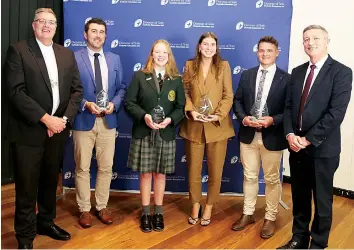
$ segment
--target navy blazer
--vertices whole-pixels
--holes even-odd
[[[75,57],[77,62],[81,80],[84,91],[83,99],[81,105],[74,122],[73,127],[74,130],[84,131],[88,131],[92,129],[95,123],[96,115],[89,112],[89,110],[83,108],[86,101],[96,102],[96,86],[92,67],[86,47],[80,50],[75,52]],[[122,83],[123,73],[122,66],[119,55],[109,52],[104,52],[105,58],[108,68],[108,93],[109,101],[114,104],[114,109],[113,113],[105,116],[106,125],[110,129],[118,127],[118,119],[117,114],[118,112],[126,91],[126,87],[124,83]]]
[[[351,97],[352,81],[352,70],[344,65],[333,59],[329,56],[322,67],[314,82],[307,99],[302,116],[302,133],[311,144],[305,149],[310,156],[317,157],[333,157],[339,155],[341,147],[340,125],[343,120]],[[309,63],[308,62],[293,69],[291,76],[291,81],[288,90],[284,115],[284,128],[285,135],[291,133],[295,133],[298,128],[298,112],[304,83]]]
[[[291,76],[286,72],[278,68],[277,67],[266,102],[268,108],[269,116],[273,117],[274,125],[262,129],[262,135],[263,143],[266,149],[274,151],[282,150],[287,147],[287,142],[283,132],[283,114],[286,97],[286,90]],[[242,73],[238,87],[234,98],[233,109],[240,124],[240,129],[238,135],[239,140],[244,143],[249,144],[253,141],[256,130],[252,127],[245,126],[241,123],[246,116],[251,116],[250,111],[255,102],[256,84],[256,79],[259,66],[245,71]]]

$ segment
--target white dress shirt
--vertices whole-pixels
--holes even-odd
[[[102,81],[102,85],[103,89],[107,94],[108,92],[108,68],[106,60],[102,48],[100,51],[96,52],[87,47],[88,53],[92,68],[94,76],[95,77],[94,56],[95,53],[99,53],[101,55],[99,56],[98,57],[101,71]]]
[[[328,54],[325,55],[327,56],[325,56],[315,64],[314,74],[312,80],[309,91],[310,91],[316,78],[318,74],[328,57]],[[311,70],[311,65],[313,65],[310,61],[309,64],[305,77],[303,87],[304,88],[306,81],[307,78]]]
[[[269,92],[276,70],[276,64],[274,64],[272,65],[266,69],[264,68],[260,65],[257,73],[256,82],[255,94],[255,98],[256,100],[258,89],[258,88],[262,73],[263,68],[264,69],[268,71],[265,76],[265,81],[264,83],[262,95],[260,108],[262,111],[264,106],[265,106]]]
[[[165,70],[158,71],[156,68],[155,71],[157,79],[158,79],[158,75],[161,74],[162,79],[164,79],[165,71]]]
[[[59,89],[58,70],[57,65],[55,54],[53,48],[53,42],[51,45],[47,46],[43,44],[37,39],[36,39],[43,56],[48,73],[51,85],[53,98],[52,111],[51,115],[54,115],[58,107],[60,102]]]

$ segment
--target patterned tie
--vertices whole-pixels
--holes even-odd
[[[163,81],[161,73],[158,73],[158,77],[157,78],[160,89],[161,90],[162,89]]]
[[[99,56],[101,55],[98,53],[94,53],[94,62],[95,76],[96,90],[96,94],[98,94],[103,90],[102,79],[100,65],[98,57]]]
[[[264,86],[266,75],[266,74],[268,71],[264,69],[261,70],[262,74],[258,85],[256,98],[255,103],[255,110],[259,110],[260,112],[261,103],[263,92]],[[260,115],[261,117],[261,114]]]
[[[311,65],[310,67],[311,69],[309,74],[307,77],[304,88],[302,94],[300,102],[299,110],[298,115],[298,120],[299,130],[303,129],[302,128],[302,116],[304,109],[305,104],[308,96],[313,78],[314,74],[314,70],[316,67],[315,65]]]

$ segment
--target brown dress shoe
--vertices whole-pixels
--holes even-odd
[[[246,226],[255,222],[253,215],[248,215],[242,214],[241,218],[232,225],[232,230],[236,231],[240,231],[244,229],[245,229]]]
[[[82,212],[79,219],[79,224],[84,228],[88,228],[92,226],[92,216],[90,212]]]
[[[275,227],[275,221],[272,221],[265,219],[262,227],[260,235],[262,239],[267,239],[273,236],[274,235]]]
[[[113,223],[113,219],[111,215],[111,213],[107,208],[103,208],[105,209],[99,210],[97,215],[98,217],[101,221],[103,223],[108,225]]]

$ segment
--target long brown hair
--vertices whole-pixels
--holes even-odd
[[[154,48],[156,44],[161,43],[165,45],[168,53],[168,59],[167,63],[165,67],[165,75],[171,78],[172,79],[176,78],[180,76],[171,48],[169,44],[166,40],[160,39],[156,41],[155,41],[150,51],[149,56],[145,65],[144,69],[142,69],[143,72],[152,74],[154,70],[154,65],[153,54]]]
[[[215,69],[215,77],[218,82],[218,77],[221,66],[221,64],[223,60],[220,55],[220,52],[218,44],[218,39],[214,33],[212,32],[205,32],[207,33],[203,33],[199,39],[196,49],[195,57],[193,59],[193,72],[192,79],[194,79],[198,76],[202,59],[202,55],[199,49],[199,45],[202,43],[205,38],[213,38],[216,42],[216,52],[212,59],[211,68],[212,71],[214,67]]]

